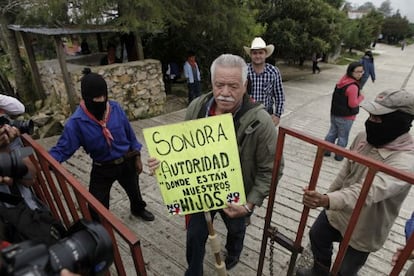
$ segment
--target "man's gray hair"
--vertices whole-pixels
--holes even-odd
[[[242,82],[243,84],[247,81],[248,69],[247,65],[243,58],[239,56],[230,54],[223,54],[221,55],[215,59],[212,64],[210,69],[211,75],[211,81],[214,82],[215,71],[217,67],[218,66],[226,68],[240,68],[242,72]]]

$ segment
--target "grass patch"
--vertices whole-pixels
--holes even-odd
[[[335,63],[339,65],[346,65],[352,63],[350,62],[359,61],[361,57],[362,56],[358,53],[357,53],[346,51],[347,52],[343,52],[339,58],[337,59]]]

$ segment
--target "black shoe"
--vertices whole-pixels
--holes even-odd
[[[297,276],[316,276],[318,275],[314,274],[312,269],[306,268],[301,268],[297,270],[296,275]]]
[[[343,156],[337,155],[333,158],[337,161],[341,161],[345,158]]]
[[[155,216],[150,212],[145,209],[141,209],[143,210],[135,211],[131,211],[132,215],[136,217],[139,217],[146,221],[153,221],[155,218]]]
[[[324,154],[324,156],[328,157],[331,156],[331,152],[327,151],[325,151]]]
[[[226,269],[229,270],[236,266],[239,261],[239,258],[237,257],[231,256],[227,256],[225,260]]]
[[[313,268],[301,268],[297,270],[296,275],[297,276],[329,276],[329,273],[324,271],[318,271],[316,268],[316,270]]]
[[[322,267],[317,265],[316,265],[311,268],[299,268],[296,272],[296,276],[329,276],[330,274],[330,272]]]

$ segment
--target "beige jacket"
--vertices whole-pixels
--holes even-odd
[[[409,192],[412,185],[383,173],[379,172],[375,177],[358,221],[351,238],[350,245],[355,249],[366,252],[372,252],[381,248],[384,243],[395,220],[398,215],[401,205]],[[330,224],[344,235],[355,204],[357,200],[364,180],[367,172],[367,168],[358,163],[348,160],[329,189],[327,194],[330,202],[329,210],[326,211]],[[383,148],[377,149],[366,142],[366,134],[360,132],[349,149],[382,162],[398,169],[414,173],[414,151],[406,147],[404,150],[391,150]],[[412,139],[410,135],[405,141],[412,144]]]

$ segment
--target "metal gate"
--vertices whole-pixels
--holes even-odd
[[[274,206],[278,184],[278,174],[285,143],[285,139],[287,135],[294,137],[317,147],[316,155],[314,161],[311,176],[309,182],[309,190],[315,190],[321,169],[325,150],[337,153],[355,162],[364,164],[368,170],[358,199],[338,251],[330,272],[331,275],[337,275],[346,252],[351,237],[359,217],[362,208],[366,199],[373,180],[377,172],[382,172],[414,185],[414,174],[401,171],[379,162],[320,139],[315,138],[299,131],[284,127],[280,127],[278,137],[271,185],[266,213],[258,267],[257,272],[257,276],[262,275],[265,255],[268,240],[279,244],[291,252],[291,256],[287,275],[293,275],[294,270],[298,254],[303,252],[302,240],[310,209],[305,206],[303,208],[295,239],[293,240],[277,230],[277,228],[271,225]],[[412,235],[408,241],[396,264],[393,268],[389,275],[394,276],[398,276],[410,254],[414,249],[414,235]]]
[[[88,207],[92,207],[99,216],[100,222],[108,232],[112,240],[114,255],[114,263],[116,274],[124,276],[131,275],[131,271],[127,271],[126,267],[131,267],[135,268],[136,275],[143,276],[147,275],[140,245],[140,239],[130,230],[115,216],[107,209],[71,174],[58,162],[41,146],[26,133],[22,137],[24,144],[33,148],[35,154],[30,156],[37,172],[36,178],[36,182],[33,186],[36,193],[43,202],[48,205],[55,217],[59,219],[68,227],[74,222],[84,217],[90,220],[91,216]],[[125,264],[126,261],[132,262],[130,266]],[[107,274],[110,274],[108,270]],[[122,251],[129,250],[126,252]]]

